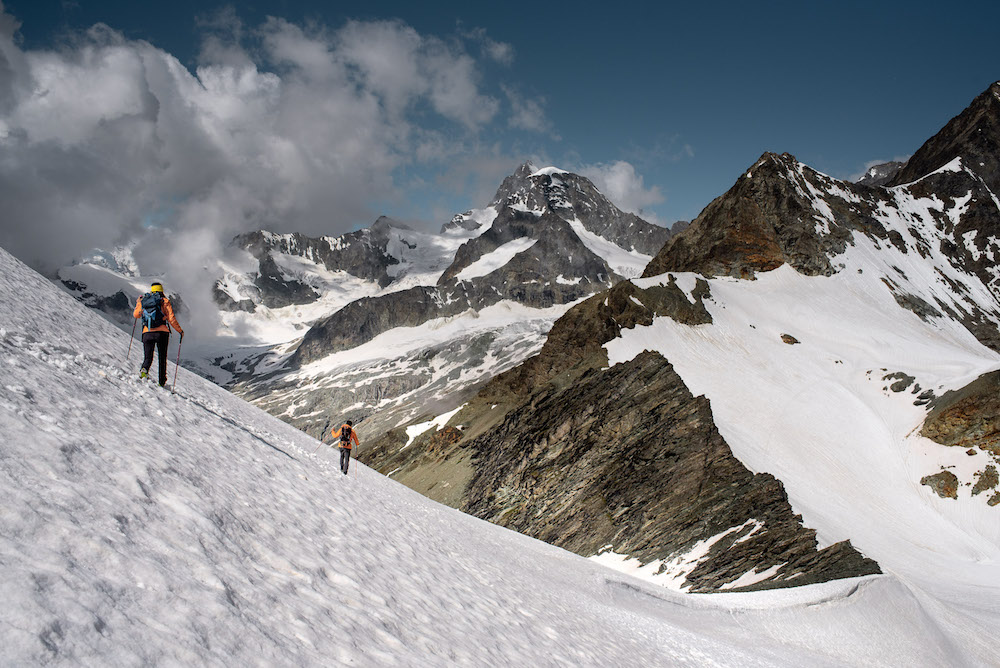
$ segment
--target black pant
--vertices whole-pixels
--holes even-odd
[[[158,355],[159,383],[163,387],[167,381],[167,352],[169,337],[169,332],[160,331],[144,332],[142,336],[142,341],[144,348],[144,357],[142,368],[149,372],[153,359],[154,347]]]
[[[349,469],[349,463],[351,452],[351,450],[347,448],[341,447],[340,449],[341,457],[340,464],[342,472],[346,475]]]

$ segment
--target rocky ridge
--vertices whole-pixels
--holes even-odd
[[[694,326],[712,321],[702,302],[710,297],[705,283],[695,289],[693,302],[673,282],[643,290],[626,281],[574,307],[554,325],[540,354],[494,379],[441,429],[428,431],[403,449],[404,430],[394,430],[366,451],[364,460],[423,493],[493,522],[588,556],[607,551],[654,563],[690,591],[711,591],[727,588],[766,588],[878,572],[878,566],[845,543],[818,550],[814,535],[791,510],[780,483],[767,474],[751,474],[734,457],[714,425],[707,400],[693,397],[667,360],[655,353],[644,353],[631,362],[609,368],[603,345],[626,329],[666,316]],[[698,559],[689,555],[696,544],[714,538],[708,554]],[[760,576],[740,579],[750,572]]]
[[[272,309],[298,304],[307,304],[319,300],[320,294],[308,285],[285,274],[275,259],[281,255],[304,258],[331,272],[340,271],[361,279],[372,281],[383,288],[393,280],[393,267],[400,264],[400,259],[393,254],[390,248],[392,242],[407,243],[396,231],[410,229],[403,225],[386,217],[380,217],[371,227],[336,237],[309,237],[298,233],[277,234],[262,230],[239,235],[233,239],[232,246],[247,251],[258,263],[258,268],[246,279],[239,280],[235,295],[226,290],[226,281],[218,281],[214,290],[216,301],[222,309],[252,311],[260,304]]]
[[[672,272],[748,280],[786,264],[805,276],[831,276],[846,269],[848,253],[861,253],[899,306],[926,320],[947,319],[959,322],[985,346],[1000,351],[1000,305],[996,288],[1000,214],[991,168],[996,155],[992,118],[996,85],[926,145],[893,178],[893,187],[838,181],[804,166],[789,154],[766,153],[723,195],[711,203],[686,229],[668,240],[642,275],[670,277],[666,285],[644,289],[624,281],[574,307],[554,325],[540,353],[492,380],[454,416],[414,437],[404,426],[390,431],[365,453],[366,461],[424,494],[493,521],[589,556],[606,550],[652,564],[693,590],[709,591],[732,587],[772,587],[873,572],[878,568],[845,542],[819,551],[813,537],[789,508],[781,483],[764,473],[750,474],[735,459],[714,425],[711,408],[703,397],[693,397],[668,360],[650,351],[609,369],[604,345],[625,329],[667,318],[695,326],[711,323],[703,301],[711,299],[709,285],[701,279],[689,299],[674,283]],[[940,401],[925,427],[928,436],[992,458],[992,423],[997,420],[988,379],[980,390]],[[978,494],[996,493],[995,461],[964,482],[948,470],[923,482],[948,496],[956,485],[971,485]],[[935,400],[932,392],[915,387],[913,404],[921,406]],[[711,545],[705,558],[690,560],[692,545]],[[909,389],[913,379],[894,378],[892,393]]]
[[[305,336],[289,362],[295,368],[336,351],[362,344],[380,333],[399,326],[412,326],[436,317],[447,317],[470,309],[479,310],[507,299],[538,308],[570,303],[620,281],[625,268],[609,266],[608,261],[595,252],[592,241],[581,236],[587,232],[624,250],[634,252],[639,263],[645,251],[655,252],[670,235],[670,231],[648,223],[613,206],[586,178],[552,168],[538,171],[528,162],[503,181],[487,210],[497,212],[495,216],[477,219],[471,213],[456,217],[442,228],[442,234],[469,229],[479,232],[460,247],[449,267],[442,273],[435,286],[418,286],[408,291],[380,296],[350,305],[350,314],[334,314],[315,325]],[[520,241],[525,242],[507,258],[502,252]],[[491,256],[502,256],[502,261],[495,261]]]

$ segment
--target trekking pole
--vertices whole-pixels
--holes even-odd
[[[321,439],[320,441],[316,449],[315,449],[313,454],[315,455],[324,444],[324,443]]]
[[[133,318],[133,326],[132,331],[130,335],[130,341],[126,358],[126,362],[129,359],[131,347],[132,347],[132,343],[134,339],[134,335],[136,324],[138,320],[135,318]]]
[[[175,375],[173,385],[171,389],[171,393],[175,392],[177,376],[177,371],[179,367],[180,358],[182,341],[183,341],[183,335],[181,335],[178,344],[177,360],[175,364]]]

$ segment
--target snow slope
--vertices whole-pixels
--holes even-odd
[[[670,361],[694,394],[708,397],[718,428],[739,460],[754,471],[767,471],[783,482],[793,506],[824,546],[845,539],[914,589],[949,604],[968,607],[979,621],[1000,617],[1000,512],[963,487],[957,500],[941,499],[919,479],[946,466],[956,471],[983,463],[984,453],[971,458],[963,449],[942,447],[918,435],[927,408],[915,404],[917,385],[940,396],[1000,366],[1000,357],[980,344],[960,323],[944,318],[926,322],[898,306],[874,269],[883,254],[861,235],[842,260],[845,269],[831,277],[805,277],[786,265],[751,280],[709,279],[711,297],[704,302],[714,322],[693,327],[660,317],[647,327],[636,327],[606,345],[611,364],[620,363],[647,349],[659,351]],[[898,371],[914,379],[913,387],[897,393],[890,388]],[[690,294],[699,275],[673,274],[679,285]],[[634,281],[640,288],[666,282],[667,275]],[[781,339],[787,333],[800,343],[790,345]]]
[[[362,466],[345,478],[336,468],[334,453],[289,426],[183,369],[178,372],[177,395],[135,379],[136,350],[126,362],[127,336],[0,250],[0,490],[4,502],[0,515],[0,662],[9,665],[56,663],[96,665],[172,664],[223,665],[987,665],[992,660],[979,627],[889,575],[755,595],[685,596],[616,573],[588,560],[440,506]],[[55,305],[65,315],[58,323],[50,315]]]

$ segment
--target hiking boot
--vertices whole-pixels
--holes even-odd
[[[148,373],[146,369],[141,369],[139,375],[140,379],[144,379],[148,378]]]

